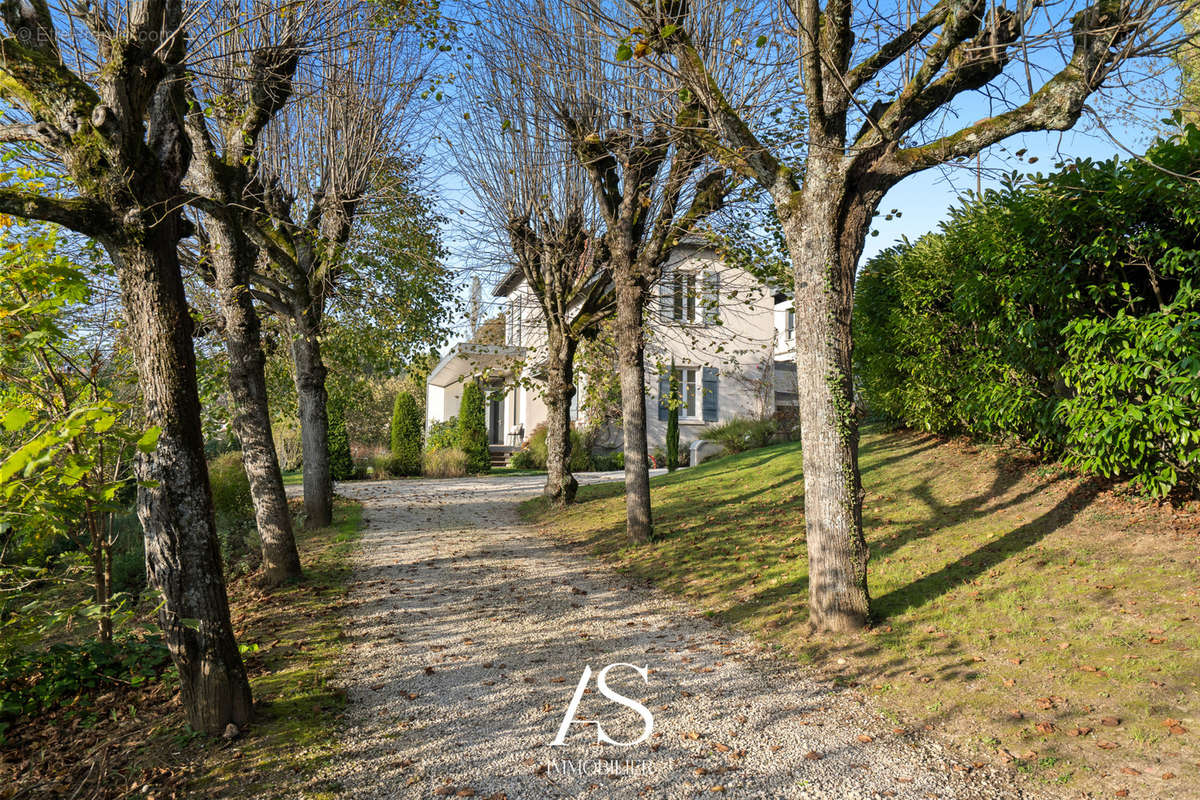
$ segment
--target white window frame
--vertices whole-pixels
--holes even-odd
[[[698,273],[690,271],[676,271],[670,275],[671,282],[669,295],[671,320],[677,323],[690,325],[697,324],[698,316],[697,290]]]
[[[795,332],[795,308],[790,308],[785,310],[784,317],[784,329],[785,339],[790,343],[793,341]]]
[[[701,420],[703,415],[701,373],[700,367],[686,366],[676,366],[671,377],[678,381],[680,403],[679,410],[679,420],[684,421],[694,421]],[[691,403],[692,411],[688,414],[688,393],[690,388],[691,394]]]

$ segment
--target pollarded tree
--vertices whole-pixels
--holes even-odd
[[[187,126],[194,153],[187,184],[195,193],[191,203],[204,212],[200,266],[204,277],[216,289],[219,311],[218,324],[228,350],[228,379],[233,423],[249,482],[262,549],[262,582],[270,587],[300,576],[301,568],[287,500],[272,434],[259,315],[251,294],[251,277],[262,253],[246,232],[261,201],[257,196],[256,153],[263,130],[293,96],[293,77],[303,53],[310,51],[314,41],[325,35],[315,31],[336,17],[337,6],[320,0],[293,8],[294,13],[281,14],[255,0],[248,0],[244,14],[260,16],[259,24],[237,28],[210,42],[188,92]]]
[[[797,371],[799,380],[812,629],[843,632],[864,627],[870,614],[866,577],[868,551],[861,526],[862,488],[858,465],[858,427],[852,376],[850,328],[855,272],[873,217],[886,192],[908,175],[976,154],[987,147],[1024,131],[1068,129],[1078,120],[1088,98],[1134,58],[1168,55],[1183,3],[1173,0],[1102,1],[1074,4],[1021,3],[1014,9],[983,0],[931,0],[883,14],[877,5],[849,0],[732,3],[720,0],[627,1],[642,24],[621,29],[630,56],[646,55],[708,112],[690,133],[714,158],[760,186],[773,200],[792,263],[795,290]],[[741,87],[756,83],[781,86],[779,75],[799,75],[808,132],[802,142],[772,143],[758,129],[770,108],[741,102]],[[711,67],[732,50],[740,64],[736,82]],[[959,127],[958,118],[980,114],[978,121]]]
[[[402,475],[419,475],[421,468],[422,430],[422,416],[415,398],[408,392],[399,392],[396,397],[393,412],[390,435],[392,470]]]
[[[627,70],[614,61],[606,39],[595,25],[615,17],[633,23],[622,4],[602,2],[592,13],[544,0],[531,0],[511,6],[532,30],[533,48],[521,51],[521,58],[535,59],[562,135],[588,174],[605,229],[604,245],[615,298],[615,334],[621,385],[627,531],[632,542],[649,542],[653,530],[650,501],[646,406],[644,312],[672,248],[704,217],[720,207],[732,185],[725,175],[689,137],[679,134],[680,128],[693,126],[705,110],[691,99],[662,91],[654,70]]]
[[[459,153],[460,171],[477,196],[483,214],[482,225],[493,232],[501,256],[525,282],[507,313],[520,316],[513,329],[524,330],[540,322],[545,334],[522,333],[529,354],[521,368],[544,375],[541,391],[547,410],[547,479],[543,493],[559,506],[573,502],[579,484],[571,473],[571,405],[576,392],[575,355],[582,340],[595,334],[598,324],[613,312],[613,301],[599,221],[587,176],[556,129],[552,97],[556,88],[543,84],[557,76],[532,56],[538,44],[515,6],[500,6],[486,24],[476,47],[480,62],[466,87],[470,108]],[[510,56],[516,51],[527,55],[516,60]]]
[[[327,526],[332,518],[332,482],[330,467],[327,371],[320,345],[330,307],[343,284],[356,275],[346,250],[362,208],[376,198],[407,189],[394,179],[396,165],[412,129],[413,100],[423,85],[434,49],[427,47],[428,3],[407,3],[397,15],[383,5],[359,4],[342,20],[349,32],[346,38],[325,43],[313,58],[302,61],[292,81],[304,87],[303,97],[280,111],[259,139],[257,223],[246,230],[263,254],[254,277],[254,296],[287,323],[290,333],[303,446],[305,525],[313,527]]]
[[[52,179],[42,189],[0,188],[0,213],[56,223],[101,242],[116,266],[148,423],[161,431],[155,451],[137,458],[138,512],[145,533],[148,577],[164,596],[158,618],[181,678],[180,693],[192,727],[218,733],[228,724],[245,725],[251,714],[251,692],[230,623],[203,448],[192,335],[194,326],[185,297],[178,254],[179,243],[193,231],[182,212],[186,199],[181,187],[192,151],[184,126],[188,14],[181,0],[156,0],[51,9],[45,1],[7,2],[0,11],[8,35],[0,40],[0,71],[11,124],[0,125],[0,140],[11,155],[37,161],[64,181],[60,192]]]

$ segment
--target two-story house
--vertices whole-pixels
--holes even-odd
[[[647,326],[646,363],[648,439],[651,450],[664,444],[672,364],[680,394],[680,435],[683,443],[702,437],[705,426],[737,417],[769,417],[779,406],[795,405],[797,396],[791,328],[794,324],[790,301],[744,270],[729,267],[704,243],[689,241],[673,250],[646,315]],[[538,348],[544,345],[545,330],[537,304],[519,270],[510,271],[492,292],[503,306],[504,344],[472,342],[455,345],[432,370],[427,381],[427,425],[457,416],[464,380],[479,376],[486,388],[489,440],[495,452],[517,448],[547,416],[537,388]],[[581,389],[588,376],[579,375],[576,384]]]

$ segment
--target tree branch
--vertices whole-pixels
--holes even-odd
[[[0,189],[0,213],[58,224],[77,232],[95,238],[100,238],[112,231],[115,221],[111,219],[107,207],[85,198],[64,199],[47,197],[36,194],[9,189]]]

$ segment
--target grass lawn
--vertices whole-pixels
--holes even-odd
[[[631,548],[624,535],[624,503],[619,484],[582,487],[577,506],[553,513],[541,498],[527,502],[522,511],[548,533],[586,547],[627,573],[681,596],[710,615],[767,639],[839,683],[876,699],[875,705],[898,725],[926,727],[953,740],[979,760],[1006,762],[1040,780],[1108,796],[1127,788],[1130,797],[1200,797],[1200,509],[1161,507],[1004,451],[869,426],[864,432],[861,459],[866,494],[863,515],[871,552],[869,584],[878,623],[867,635],[820,641],[805,638],[807,581],[800,450],[794,442],[729,457],[652,480],[657,543]]]

